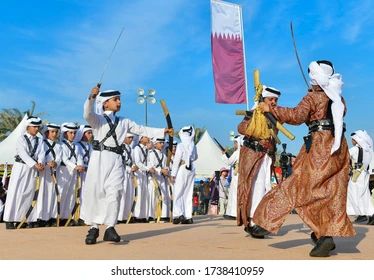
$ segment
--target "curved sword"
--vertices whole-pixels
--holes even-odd
[[[300,70],[303,78],[307,86],[308,89],[309,87],[309,85],[303,70],[302,66],[298,53],[296,45],[296,42],[294,34],[292,20],[290,23],[290,27],[292,39],[293,44],[294,48],[294,50],[299,67]]]
[[[134,213],[136,204],[137,203],[138,195],[138,182],[134,173],[133,171],[131,177],[133,183],[134,191],[134,196],[133,201],[130,212],[127,219],[126,224],[129,224],[132,217]]]

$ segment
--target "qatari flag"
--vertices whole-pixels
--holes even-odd
[[[242,103],[246,103],[246,88],[243,45],[241,6],[223,1],[211,0],[212,22],[212,30],[211,39],[212,53],[213,71],[215,87],[215,95],[216,103],[237,104]]]

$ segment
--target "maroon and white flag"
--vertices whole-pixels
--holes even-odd
[[[212,30],[211,39],[212,53],[213,71],[215,87],[215,98],[217,103],[237,104],[242,103],[246,103],[246,92],[244,48],[243,43],[241,7],[239,5],[217,0],[211,0],[212,22]]]

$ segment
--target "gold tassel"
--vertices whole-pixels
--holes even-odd
[[[271,132],[268,126],[267,120],[263,113],[261,111],[259,107],[255,108],[251,119],[249,124],[246,130],[246,134],[247,136],[259,139],[266,139],[270,138],[271,134]]]

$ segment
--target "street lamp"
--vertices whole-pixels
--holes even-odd
[[[138,96],[137,99],[137,103],[141,105],[144,104],[145,104],[145,123],[146,127],[148,123],[147,120],[147,103],[154,104],[156,103],[156,98],[154,97],[156,93],[157,92],[153,89],[149,89],[146,94],[145,91],[143,88],[139,88],[137,91]]]
[[[229,137],[230,141],[234,141],[235,137],[235,132],[234,131],[230,131],[229,133]]]

